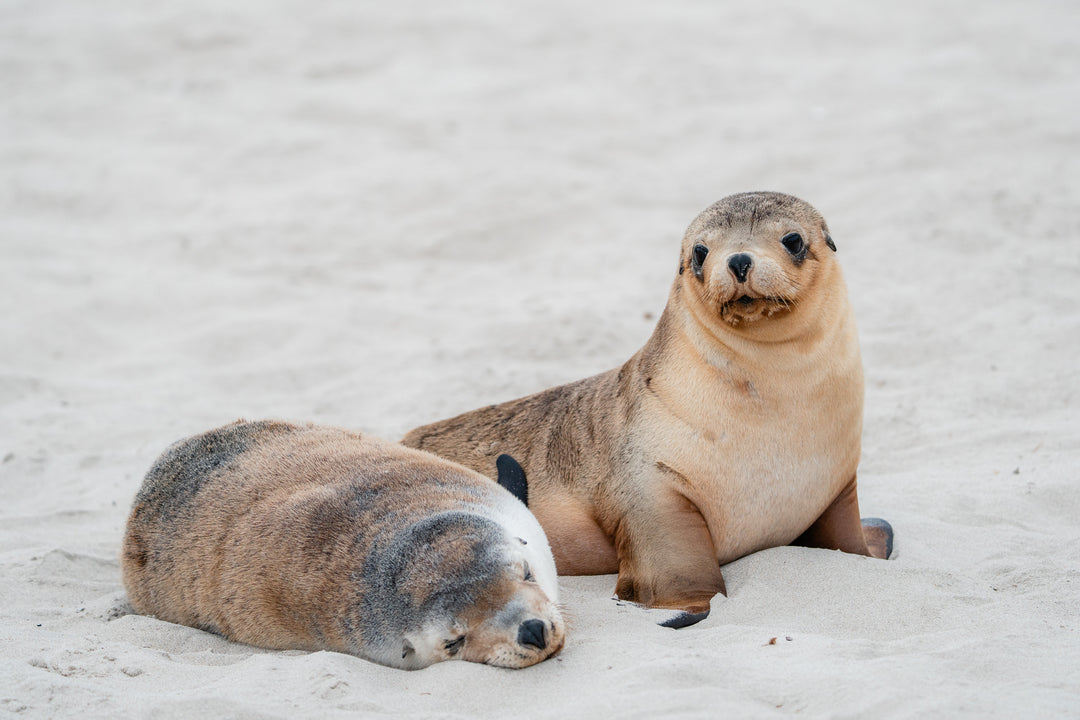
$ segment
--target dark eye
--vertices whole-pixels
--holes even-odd
[[[524,562],[524,579],[526,582],[530,582],[534,581],[534,577],[529,566],[528,562]]]
[[[444,645],[445,650],[452,656],[458,654],[462,648],[465,642],[465,636],[463,635],[455,639],[447,641]]]
[[[792,255],[799,255],[805,247],[803,239],[798,233],[789,233],[780,240],[787,250]]]
[[[709,252],[709,248],[701,244],[696,244],[692,251],[691,264],[694,274],[699,280],[703,280],[703,271],[702,266]]]

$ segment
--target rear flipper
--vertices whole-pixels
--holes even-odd
[[[861,521],[863,533],[869,550],[873,557],[887,559],[893,554],[894,533],[890,523],[880,518],[862,518]]]
[[[507,454],[501,454],[496,460],[496,466],[498,475],[497,480],[498,484],[508,490],[524,504],[528,507],[528,490],[526,476],[522,467],[513,457]]]
[[[803,546],[837,550],[886,560],[893,550],[893,531],[888,522],[879,518],[860,519],[855,477],[849,483],[829,506],[793,544]]]

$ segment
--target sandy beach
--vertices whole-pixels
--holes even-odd
[[[857,3],[557,2],[182,2],[0,0],[0,717],[25,718],[776,718],[1080,718],[1080,47],[1075,38],[1080,6],[1062,1]],[[892,521],[897,549],[888,562],[793,546],[766,550],[723,567],[728,590],[702,624],[674,632],[612,597],[615,576],[559,578],[571,631],[558,657],[520,672],[455,661],[408,673],[337,653],[269,652],[129,612],[117,559],[127,511],[149,465],[172,441],[238,419],[279,418],[344,426],[393,440],[420,424],[619,366],[646,341],[664,307],[686,224],[712,201],[743,190],[777,190],[806,198],[829,219],[859,325],[866,376],[866,407],[859,489],[863,513]]]

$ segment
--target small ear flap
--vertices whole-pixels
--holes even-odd
[[[825,236],[825,240],[828,247],[835,252],[837,251],[836,245],[830,235],[826,231]]]
[[[415,649],[411,642],[407,639],[403,640],[402,659],[404,659],[411,654],[415,653]]]
[[[498,476],[497,483],[508,490],[524,504],[528,507],[528,492],[526,476],[522,467],[513,457],[507,454],[501,454],[496,461],[496,465]]]

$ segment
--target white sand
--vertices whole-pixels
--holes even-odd
[[[1080,197],[1080,44],[1080,5],[1064,0],[765,3],[431,3],[0,0],[0,717],[621,717],[1077,717],[1080,713]],[[682,231],[697,212],[723,195],[749,189],[777,189],[806,197],[830,219],[859,319],[868,379],[860,491],[864,514],[888,517],[897,531],[896,559],[886,562],[792,547],[761,552],[724,568],[730,593],[701,625],[675,632],[610,599],[615,577],[562,578],[563,600],[575,623],[559,658],[522,672],[454,662],[409,674],[338,654],[265,652],[148,618],[126,615],[117,557],[126,511],[148,465],[173,440],[239,418],[279,417],[348,426],[396,439],[412,426],[614,367],[644,343],[666,299]]]

